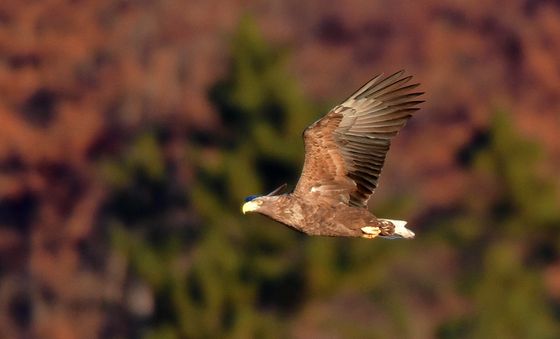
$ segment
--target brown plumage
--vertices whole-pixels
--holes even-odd
[[[375,190],[392,139],[400,130],[416,110],[421,101],[415,99],[423,93],[414,91],[418,84],[407,84],[412,77],[404,75],[404,70],[384,78],[380,75],[372,79],[341,104],[335,107],[326,115],[305,129],[303,134],[305,149],[305,158],[302,174],[293,193],[280,195],[276,192],[249,200],[243,206],[243,212],[258,212],[300,231],[311,235],[346,236],[373,238],[380,236],[391,238],[411,238],[415,234],[406,228],[404,221],[377,218],[367,210],[367,202]]]

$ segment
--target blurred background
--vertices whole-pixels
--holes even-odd
[[[241,338],[560,338],[560,2],[551,0],[481,1],[332,0],[282,1],[7,0],[0,3],[0,338]],[[302,130],[379,72],[390,73],[403,68],[416,77],[427,101],[394,142],[370,209],[380,217],[408,220],[417,237],[414,241],[308,238],[260,216],[242,216],[239,209],[245,196],[269,191],[286,181],[294,188],[303,160]]]

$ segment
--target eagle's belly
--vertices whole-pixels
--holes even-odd
[[[286,195],[279,199],[274,209],[264,213],[273,219],[301,232],[311,235],[328,236],[338,236],[359,237],[363,235],[362,228],[369,226],[378,227],[377,218],[364,208],[352,207],[342,203],[333,205],[319,201],[310,201],[291,195]]]
[[[376,218],[367,210],[363,208],[356,208],[341,204],[337,206],[326,206],[316,205],[302,206],[302,217],[294,228],[310,235],[333,236],[339,236],[358,237],[362,235],[361,228],[369,225],[374,226],[377,222]]]
[[[367,209],[363,208],[350,207],[346,205],[339,205],[339,207],[333,209],[333,215],[332,219],[324,223],[321,229],[321,235],[336,236],[345,236],[358,237],[362,235],[362,228],[366,226],[375,226],[377,222],[376,218]]]

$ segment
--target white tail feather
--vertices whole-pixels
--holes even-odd
[[[393,223],[395,227],[393,236],[387,236],[384,238],[392,238],[390,239],[402,238],[411,239],[415,237],[415,233],[406,227],[407,222],[402,220],[382,219],[378,219],[382,221],[387,221]]]

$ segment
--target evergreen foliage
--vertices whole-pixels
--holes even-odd
[[[554,181],[539,174],[539,166],[542,154],[537,145],[517,136],[506,112],[498,112],[494,117],[482,145],[478,142],[469,157],[468,165],[473,172],[474,185],[465,199],[462,213],[454,217],[461,240],[457,245],[463,259],[464,270],[457,286],[464,287],[466,297],[472,302],[473,312],[460,321],[446,328],[442,337],[449,338],[463,337],[482,338],[490,337],[509,338],[554,338],[560,336],[559,315],[555,313],[554,307],[544,292],[542,269],[546,264],[552,264],[559,247],[554,235],[560,224],[560,212],[555,205],[557,188]],[[542,253],[540,249],[553,249],[547,253]]]
[[[559,315],[543,290],[542,267],[552,261],[554,254],[541,254],[541,247],[558,254],[560,243],[553,237],[560,222],[555,185],[550,178],[538,176],[539,148],[521,139],[510,125],[505,113],[497,113],[481,144],[478,140],[460,155],[464,165],[475,179],[469,193],[456,209],[444,217],[418,221],[432,226],[423,233],[421,224],[418,238],[413,241],[391,242],[306,237],[261,217],[243,217],[239,210],[244,197],[257,192],[266,193],[285,181],[295,185],[303,159],[302,130],[322,112],[305,100],[287,71],[287,53],[267,45],[250,19],[245,17],[232,41],[231,65],[228,73],[209,93],[223,124],[222,132],[188,140],[186,160],[195,168],[195,184],[187,188],[180,184],[164,154],[162,131],[148,130],[135,137],[122,160],[107,160],[101,168],[114,189],[106,214],[113,244],[130,264],[132,277],[146,283],[155,295],[155,314],[149,319],[137,319],[137,335],[152,338],[267,338],[290,337],[296,316],[319,313],[326,307],[337,317],[319,317],[322,333],[345,337],[414,337],[418,322],[424,317],[437,317],[425,312],[431,303],[440,302],[442,298],[456,298],[465,307],[460,311],[438,316],[441,320],[437,335],[442,338],[551,338],[560,336]],[[374,211],[380,215],[407,215],[403,198],[397,197]],[[444,257],[452,257],[459,266],[449,270],[442,261]],[[179,217],[188,205],[197,213],[189,218]]]

